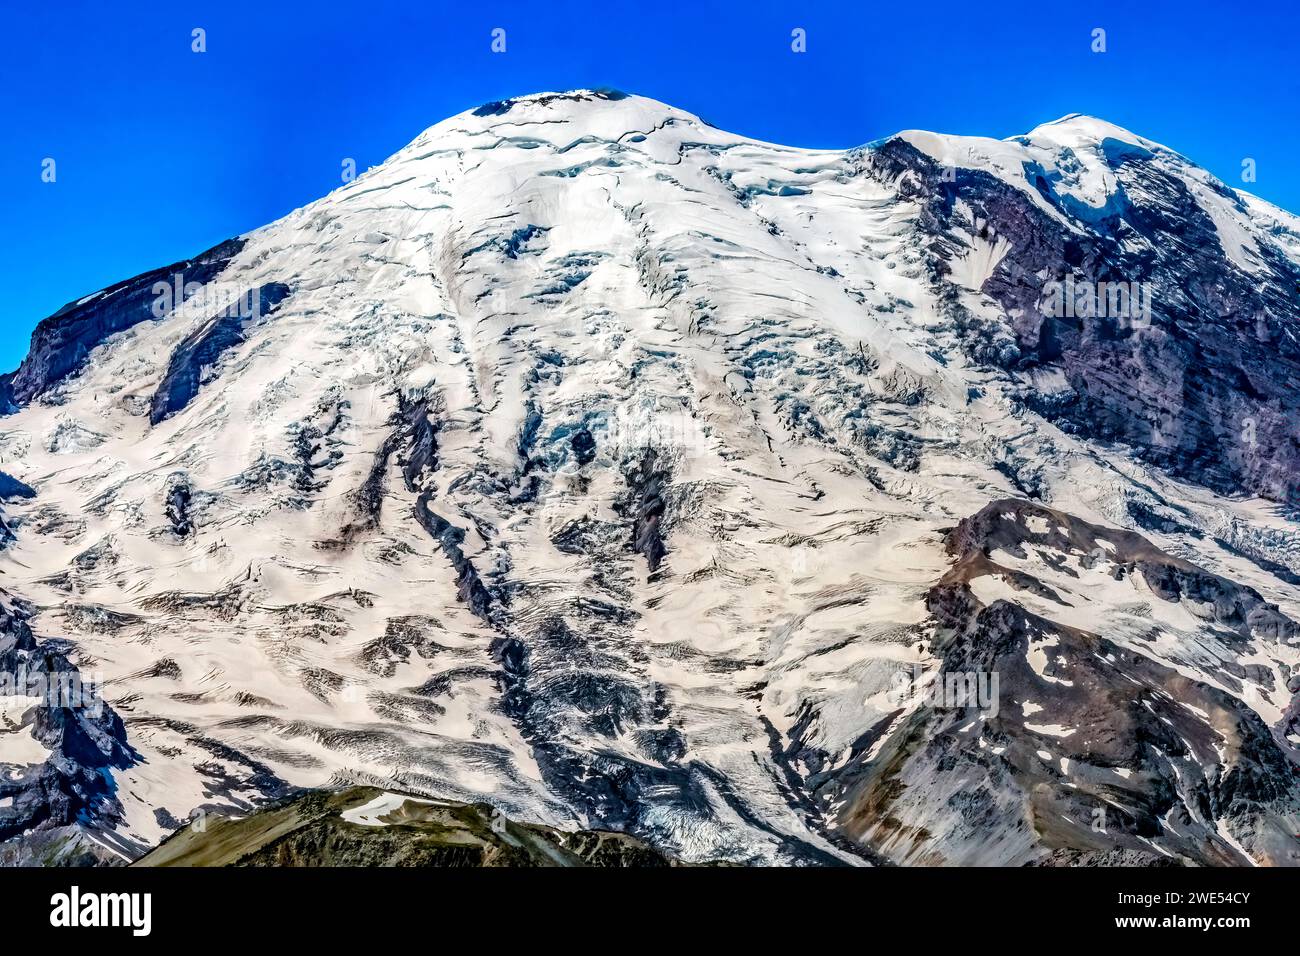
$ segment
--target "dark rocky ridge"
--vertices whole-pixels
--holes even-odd
[[[35,490],[25,483],[3,472],[0,472],[0,500],[12,498],[33,498],[36,494]]]
[[[487,805],[434,802],[413,796],[377,817],[374,824],[355,823],[342,816],[383,796],[384,791],[362,786],[337,792],[310,791],[267,806],[242,819],[208,819],[203,830],[184,828],[134,864],[138,866],[389,866],[422,867],[663,867],[681,865],[639,840],[622,834],[597,831],[566,832],[539,825],[514,822]]]
[[[1081,228],[1073,232],[1038,207],[1022,190],[981,170],[943,167],[899,137],[861,154],[867,167],[924,207],[918,224],[938,287],[948,286],[947,305],[963,328],[966,346],[974,359],[1016,372],[1060,367],[1073,391],[1065,396],[1045,396],[1028,390],[1024,401],[1065,428],[1099,441],[1127,443],[1148,460],[1174,474],[1225,494],[1255,493],[1294,506],[1300,502],[1300,343],[1293,330],[1300,327],[1300,269],[1272,247],[1262,247],[1264,276],[1253,276],[1231,262],[1213,223],[1182,180],[1166,166],[1173,156],[1107,139],[1103,153],[1117,180],[1117,193],[1102,210],[1084,209],[1042,175],[1030,176],[1043,198]],[[1056,317],[1043,308],[1047,276],[1060,281],[1071,275],[1097,282],[1150,283],[1152,321],[1147,329],[1113,317]],[[1012,247],[980,290],[1004,310],[1000,326],[988,327],[964,310],[948,282],[949,264],[965,250],[958,229],[1008,241]],[[1241,209],[1241,199],[1220,183],[1221,193]],[[969,207],[973,221],[957,210],[959,200]]]
[[[1091,555],[1118,577],[1139,573],[1162,600],[1176,601],[1184,594],[1213,607],[1213,620],[1241,640],[1297,640],[1297,626],[1253,591],[1164,553],[1137,534],[1097,526],[1030,502],[1002,499],[962,522],[947,538],[954,565],[927,597],[939,628],[932,651],[943,659],[937,680],[978,672],[999,675],[997,711],[922,703],[872,761],[853,762],[819,790],[825,800],[844,801],[837,820],[843,831],[896,862],[913,864],[1105,862],[1120,853],[1128,864],[1240,865],[1245,862],[1222,828],[1265,863],[1300,864],[1300,842],[1292,825],[1300,809],[1300,769],[1289,745],[1238,698],[1096,633],[1052,621],[1006,599],[985,606],[971,590],[970,581],[987,574],[1000,576],[1015,588],[1055,602],[1062,598],[1031,574],[994,563],[993,552]],[[1041,674],[1027,660],[1034,645],[1052,648]],[[1035,720],[1071,729],[1063,735],[1029,721],[1026,700],[1045,712]],[[927,805],[931,810],[925,827],[908,824]],[[1042,519],[1045,531],[1030,531],[1028,519]],[[1220,749],[1237,757],[1225,767]]]
[[[49,392],[62,381],[80,370],[91,351],[112,335],[145,321],[157,319],[154,310],[157,295],[152,288],[160,281],[171,285],[179,273],[184,285],[209,282],[217,276],[243,247],[244,239],[234,237],[192,258],[156,269],[108,287],[84,299],[69,303],[53,315],[41,321],[33,333],[28,355],[16,371],[0,376],[0,411],[11,411]]]
[[[29,499],[35,497],[36,491],[25,483],[3,472],[0,472],[0,501],[16,498],[21,499]],[[15,536],[13,531],[6,520],[2,509],[0,509],[0,548],[14,540]]]
[[[1212,609],[1213,621],[1245,636],[1291,644],[1300,644],[1300,625],[1283,615],[1276,605],[1265,601],[1255,590],[1209,572],[1188,561],[1163,552],[1143,536],[1133,532],[1096,525],[1036,503],[1007,499],[991,502],[972,517],[963,519],[948,538],[948,549],[958,562],[939,585],[943,588],[995,567],[987,556],[998,548],[1023,557],[1026,547],[1043,548],[1065,553],[1090,553],[1100,562],[1099,541],[1111,546],[1103,558],[1127,573],[1139,573],[1158,598],[1176,603],[1183,597]],[[1036,533],[1028,530],[1022,522],[1007,521],[1005,514],[1043,519],[1048,530]]]
[[[1115,424],[1136,426],[1122,386],[1112,395],[1088,378],[1092,339],[1147,342],[1154,332],[1118,327],[1081,334],[1105,322],[1026,321],[1017,296],[1037,308],[1040,261],[1057,271],[1147,281],[1103,257],[1137,257],[1140,244],[1160,243],[1160,227],[1142,237],[1131,206],[1142,202],[1131,176],[1113,205],[1090,211],[1041,174],[1043,198],[1089,232],[1077,236],[1016,186],[968,169],[932,180],[896,140],[878,148],[881,161],[847,155],[755,184],[727,169],[729,145],[680,142],[674,170],[655,171],[655,183],[676,183],[698,152],[712,165],[687,189],[723,223],[735,207],[745,212],[731,235],[704,229],[699,244],[639,203],[627,207],[627,252],[650,300],[670,313],[656,321],[653,348],[630,312],[608,308],[601,253],[550,254],[567,227],[501,198],[510,215],[471,234],[440,225],[442,212],[424,209],[438,253],[407,263],[406,200],[389,207],[382,188],[355,222],[324,202],[320,215],[272,231],[240,260],[275,266],[288,248],[309,253],[293,271],[304,305],[287,318],[306,327],[318,321],[312,365],[331,383],[263,375],[290,336],[215,319],[177,348],[152,410],[137,393],[108,404],[68,373],[36,401],[63,404],[64,427],[90,433],[112,458],[137,441],[160,453],[134,474],[85,477],[96,519],[140,518],[148,536],[182,559],[212,560],[211,584],[205,578],[157,592],[149,587],[128,594],[104,585],[136,583],[132,525],[76,542],[81,493],[34,444],[36,466],[16,471],[52,502],[20,508],[24,531],[57,535],[70,547],[67,569],[32,582],[44,602],[63,603],[64,622],[92,644],[94,634],[127,640],[159,634],[159,662],[122,681],[156,673],[177,686],[139,689],[151,701],[119,706],[141,751],[167,712],[167,733],[202,749],[196,772],[224,807],[277,797],[299,768],[313,765],[295,738],[310,734],[347,758],[394,748],[412,768],[401,786],[440,794],[463,766],[540,781],[511,811],[584,819],[700,855],[699,834],[734,860],[828,862],[823,837],[839,854],[847,841],[828,829],[843,794],[858,799],[839,823],[870,857],[918,862],[986,860],[980,840],[1015,840],[1030,827],[1038,844],[1016,851],[1033,862],[1121,860],[1157,864],[1176,852],[1181,860],[1242,863],[1240,854],[1205,826],[1226,821],[1262,860],[1285,859],[1286,846],[1268,834],[1287,750],[1232,693],[1261,685],[1274,704],[1295,669],[1278,661],[1281,682],[1248,651],[1265,640],[1289,640],[1294,625],[1254,591],[1106,529],[1119,557],[1103,559],[1162,599],[1198,608],[1213,622],[1214,688],[1192,681],[1166,664],[1202,649],[1195,640],[1158,660],[1010,599],[985,608],[968,580],[996,574],[1028,596],[1050,601],[1060,581],[994,565],[986,551],[1049,555],[1055,572],[1100,532],[1065,516],[1045,534],[1003,533],[996,515],[965,521],[954,540],[967,580],[946,582],[930,594],[933,619],[861,634],[856,608],[876,602],[875,588],[854,585],[833,600],[848,635],[800,621],[816,638],[789,656],[767,654],[764,634],[780,624],[783,552],[820,547],[819,534],[869,539],[895,517],[853,519],[827,533],[822,519],[875,509],[877,495],[889,496],[889,510],[957,521],[927,465],[949,454],[972,466],[961,492],[1063,501],[1062,454],[1122,458],[1057,436],[1032,409],[1072,431],[1113,441]],[[873,658],[867,640],[912,647],[943,624],[937,649],[947,674],[974,667],[1005,669],[1008,686],[1038,694],[1054,689],[1024,658],[1046,641],[1060,646],[1058,669],[1088,694],[1061,691],[1037,723],[1061,719],[1117,737],[1080,749],[1038,739],[1009,702],[999,723],[976,726],[1007,755],[1000,762],[974,742],[967,715],[919,711],[899,731],[875,707],[869,721],[836,720],[841,700],[874,685],[892,658]],[[363,727],[304,717],[245,687],[228,702],[242,711],[228,720],[219,694],[197,683],[183,655],[187,624],[233,637],[234,658],[248,634],[275,634],[287,664],[284,685],[327,706],[361,685],[356,671],[399,680],[366,697],[377,720]],[[1298,554],[1280,528],[1274,540],[1238,538],[1172,488],[1115,482],[1121,501],[1107,517],[1157,534],[1187,536],[1161,545],[1193,557],[1223,534],[1233,547],[1275,576]],[[874,268],[900,275],[935,322],[908,344],[922,343],[945,375],[892,366],[886,342],[852,342],[819,317],[837,315],[839,295],[880,312],[920,319],[922,310],[898,295],[881,296]],[[851,202],[844,221],[873,244],[855,259],[840,242],[817,251],[826,220],[794,239],[817,197],[867,169],[923,203],[915,231],[911,203],[882,198],[878,211],[905,214],[876,230]],[[617,448],[617,399],[665,391],[709,431],[708,447]],[[536,173],[584,189],[606,167],[632,188],[644,167],[628,146],[689,119],[609,142],[610,157],[585,163],[561,156],[603,143],[603,136],[569,136],[557,147],[557,167]],[[999,412],[1051,440],[957,448],[944,423],[932,430],[932,412],[959,414],[995,394]],[[296,545],[335,553],[327,559],[346,579],[360,565],[374,591],[302,602],[289,592],[292,574],[315,588],[321,571]],[[1011,238],[1011,252],[981,287],[989,300],[976,308],[954,264],[969,250],[967,236]],[[1193,453],[1190,434],[1164,467],[1240,490],[1224,446]],[[387,295],[389,279],[445,280],[462,296],[433,316]],[[474,700],[475,742],[482,730],[504,730],[484,748],[455,737],[398,739]],[[1084,838],[1057,822],[1112,796],[1123,808],[1109,838]],[[329,255],[332,233],[385,245],[381,255],[362,253],[355,279],[382,265],[367,288],[355,282]],[[285,518],[282,554],[259,554],[259,533],[216,540],[238,508],[251,525]],[[95,357],[124,381],[154,363],[134,350],[160,344],[141,328],[127,349],[103,349]],[[786,662],[850,650],[873,663],[828,675],[786,671]],[[1148,342],[1137,351],[1169,380],[1203,359]],[[229,480],[224,461],[204,460],[205,428],[224,429],[225,444],[252,463]],[[1078,367],[1066,392],[1041,392],[1030,372],[1063,367],[1067,350]],[[262,435],[250,458],[231,411],[265,386],[247,416]],[[594,343],[609,341],[611,366],[599,389],[584,384]],[[709,615],[678,596],[716,589],[738,612]],[[749,285],[763,298],[739,310],[732,308],[750,257],[731,246],[754,246]],[[1154,155],[1111,147],[1112,162],[1137,176]],[[1197,241],[1208,250],[1213,224],[1200,209],[1187,210]],[[526,121],[524,102],[493,104],[481,115]],[[220,374],[207,388],[236,402],[189,402],[214,366]],[[540,774],[512,771],[510,749],[523,743]],[[664,611],[700,627],[662,641]],[[502,425],[517,429],[517,460],[497,454]],[[1104,771],[1131,770],[1130,784],[1099,783],[1084,756]],[[541,98],[559,108],[605,109],[581,96]],[[1246,754],[1227,761],[1214,748],[1216,729]],[[514,138],[475,134],[485,159]],[[1042,761],[1072,760],[1082,794],[1060,796],[1076,776]],[[1175,812],[1193,823],[1170,842],[1161,832]],[[371,619],[358,611],[402,597],[396,612]],[[132,418],[148,412],[155,422],[187,409],[170,425],[151,431]],[[499,401],[522,380],[522,413]],[[352,494],[325,493],[334,466]],[[784,288],[764,290],[759,271],[782,274]],[[570,317],[589,316],[582,335],[562,334]],[[753,618],[744,614],[749,597],[774,596]],[[306,667],[294,659],[295,641],[313,641]],[[467,631],[455,603],[488,626]],[[55,417],[33,407],[12,425]],[[698,358],[719,358],[720,386]],[[907,814],[909,799],[932,812],[928,821]],[[711,178],[731,185],[710,207]],[[534,322],[533,303],[564,308]],[[286,861],[309,856],[307,843],[286,848]],[[416,563],[454,569],[408,577]],[[960,818],[958,836],[928,831]],[[1043,517],[1020,503],[999,504],[1015,514]],[[762,525],[780,525],[781,537],[762,540]],[[915,547],[931,549],[932,530],[922,530]],[[1153,275],[1178,264],[1147,259]],[[1181,790],[1180,761],[1196,759]],[[773,484],[779,506],[754,490]],[[1264,394],[1249,381],[1240,388],[1247,399]],[[983,368],[959,363],[962,346]],[[1205,720],[1173,705],[1178,700],[1209,716]],[[545,150],[546,129],[525,148]],[[805,596],[787,590],[793,613]]]
[[[26,611],[15,604],[0,607],[0,696],[34,696],[42,698],[22,716],[20,726],[0,728],[0,734],[29,734],[51,752],[43,764],[9,765],[0,782],[0,843],[30,831],[53,831],[92,819],[111,822],[120,812],[110,771],[130,767],[139,757],[127,742],[122,719],[99,698],[100,689],[82,681],[82,675],[61,651],[37,641],[28,624]],[[43,852],[57,855],[57,849],[48,847]]]

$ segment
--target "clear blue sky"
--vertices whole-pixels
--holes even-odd
[[[717,126],[754,137],[811,147],[848,147],[910,127],[1006,137],[1069,112],[1093,113],[1173,147],[1238,187],[1243,157],[1257,160],[1258,182],[1244,187],[1291,210],[1300,210],[1300,9],[1283,0],[1086,3],[999,2],[995,0],[664,2],[411,2],[318,0],[314,3],[31,0],[7,5],[0,20],[0,175],[4,184],[0,238],[0,369],[13,368],[24,355],[32,326],[67,301],[273,220],[339,185],[342,158],[354,157],[359,169],[380,162],[434,122],[485,101],[541,90],[607,86],[651,96],[701,115]],[[807,53],[790,52],[792,28],[807,29]],[[506,28],[507,53],[490,52],[492,28]],[[191,53],[191,29],[206,29],[207,53]],[[1091,53],[1091,30],[1106,29],[1107,53]],[[56,183],[40,181],[44,158],[56,159]]]

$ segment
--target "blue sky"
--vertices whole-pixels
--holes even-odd
[[[1242,159],[1255,159],[1258,181],[1244,187],[1291,210],[1300,210],[1300,41],[1300,13],[1281,0],[1230,5],[1195,0],[1081,4],[932,0],[912,2],[618,2],[411,2],[318,0],[312,4],[71,1],[9,5],[0,30],[0,176],[5,184],[0,239],[0,369],[17,365],[36,322],[73,298],[267,223],[338,186],[345,156],[363,168],[380,162],[434,122],[485,101],[541,90],[609,86],[665,100],[736,133],[809,147],[848,147],[910,127],[1006,137],[1072,111],[1096,114],[1177,149],[1239,187]],[[807,30],[807,53],[792,53],[789,36],[795,26]],[[494,27],[506,29],[506,54],[489,50]],[[206,30],[207,52],[191,52],[191,30]],[[1106,29],[1106,53],[1091,52],[1092,29]],[[56,182],[40,179],[45,158],[55,159]]]

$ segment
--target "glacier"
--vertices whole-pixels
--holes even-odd
[[[37,326],[27,360],[1,380],[0,676],[41,660],[99,683],[96,711],[0,696],[0,862],[121,862],[138,858],[197,814],[236,816],[301,788],[362,786],[491,805],[540,826],[621,830],[684,860],[764,864],[1300,864],[1300,514],[1300,302],[1300,221],[1158,144],[1092,117],[1070,116],[1005,141],[910,131],[851,150],[808,150],[744,139],[649,98],[576,90],[491,103],[435,124],[386,162],[277,222],[74,302]],[[1141,283],[1151,308],[1143,321],[1042,308],[1049,285],[1074,281]],[[933,694],[897,692],[968,673],[997,675],[998,707],[937,706]],[[259,307],[237,318],[213,314],[212,283]]]

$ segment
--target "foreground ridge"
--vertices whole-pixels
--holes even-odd
[[[315,792],[282,801],[241,819],[206,821],[201,830],[193,827],[180,831],[135,863],[139,866],[423,866],[448,867],[660,867],[678,864],[638,841],[622,834],[590,832],[572,833],[511,821],[487,806],[436,801],[359,786],[335,793]]]
[[[402,795],[401,807],[489,805],[537,837],[529,861],[584,830],[630,857],[750,864],[1070,864],[1293,865],[1300,861],[1299,617],[1300,221],[1150,141],[1091,117],[1069,116],[1007,141],[910,131],[852,150],[806,150],[746,140],[658,102],[608,91],[569,91],[494,102],[436,124],[379,167],[275,223],[79,300],[39,324],[25,362],[1,381],[0,862],[120,863],[180,852],[226,862],[219,834],[262,854],[243,821],[224,823],[200,842],[190,820],[308,821],[260,858],[306,863],[323,846],[350,864],[426,850],[338,839],[356,786]],[[96,691],[51,703],[31,674],[74,672]],[[482,859],[505,852],[476,809],[454,811]]]

